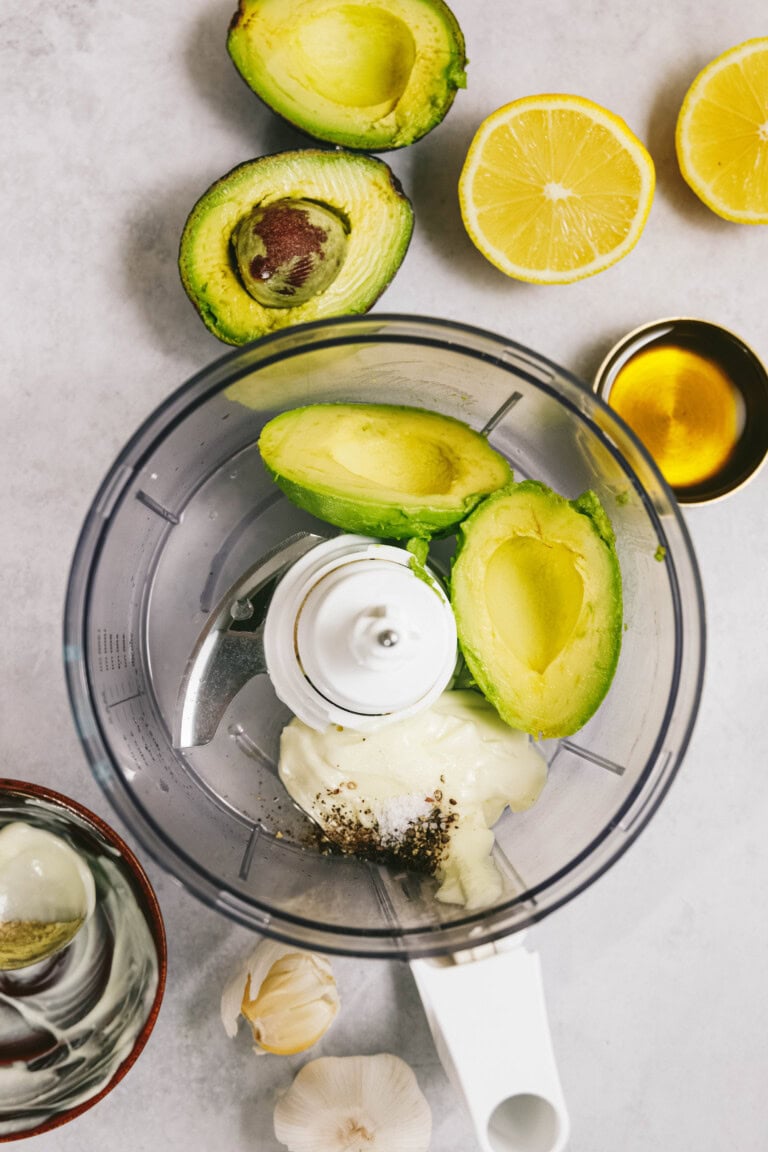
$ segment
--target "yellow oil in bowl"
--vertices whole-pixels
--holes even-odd
[[[697,503],[719,498],[741,485],[760,465],[768,447],[768,379],[760,361],[740,339],[719,326],[692,319],[659,321],[633,333],[613,349],[598,373],[595,388],[643,442],[681,503]]]
[[[649,450],[669,484],[674,488],[698,485],[719,473],[731,456],[738,441],[744,406],[739,393],[727,375],[715,361],[689,349],[670,344],[644,349],[630,359],[618,373],[612,387],[610,404],[634,430]]]

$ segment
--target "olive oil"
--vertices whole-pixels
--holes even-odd
[[[728,370],[704,344],[697,349],[663,338],[641,347],[621,367],[613,380],[608,402],[633,430],[648,449],[671,487],[683,490],[703,484],[720,473],[732,457],[744,424],[744,404]]]

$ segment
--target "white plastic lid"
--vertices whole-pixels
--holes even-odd
[[[275,591],[265,623],[264,642],[267,667],[277,695],[306,723],[320,731],[332,723],[358,730],[368,730],[405,717],[429,706],[445,690],[454,673],[457,648],[456,626],[450,604],[439,582],[430,574],[414,571],[412,555],[406,549],[378,543],[367,537],[343,535],[317,546],[289,569]]]

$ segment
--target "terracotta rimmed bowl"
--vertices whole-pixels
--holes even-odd
[[[160,907],[145,872],[132,851],[110,826],[73,799],[36,784],[0,779],[0,827],[17,819],[63,837],[87,861],[96,882],[96,909],[67,947],[38,965],[0,973],[0,1142],[20,1139],[57,1128],[91,1108],[120,1082],[141,1054],[157,1019],[164,991],[167,966],[166,938]]]

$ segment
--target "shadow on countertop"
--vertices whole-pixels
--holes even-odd
[[[209,9],[191,28],[183,57],[190,80],[204,101],[225,124],[228,137],[242,138],[242,145],[233,152],[231,162],[214,171],[203,150],[190,153],[198,168],[174,186],[167,180],[159,179],[156,186],[142,189],[124,223],[123,270],[127,294],[137,307],[157,347],[166,354],[181,355],[192,363],[205,364],[229,348],[207,331],[181,285],[178,267],[179,243],[186,219],[200,197],[216,181],[239,164],[270,153],[309,145],[309,141],[266,108],[240,77],[226,50],[227,27],[237,5],[232,0]]]
[[[473,244],[464,226],[460,210],[458,188],[460,174],[477,125],[462,117],[459,109],[450,109],[445,120],[426,136],[407,149],[406,163],[398,166],[406,173],[402,177],[405,190],[413,202],[417,228],[423,241],[427,243],[441,262],[445,263],[451,278],[470,279],[476,288],[497,292],[507,285],[512,293],[523,285],[495,268]]]
[[[230,132],[234,129],[243,135],[243,161],[275,151],[312,145],[312,141],[272,112],[248,86],[239,73],[229,55],[226,46],[228,26],[237,8],[236,0],[224,0],[205,12],[191,27],[184,51],[184,61],[188,75],[201,97],[227,125]]]
[[[126,293],[141,315],[156,347],[166,354],[182,355],[200,365],[226,350],[224,345],[205,329],[182,285],[178,268],[179,240],[187,215],[204,188],[199,180],[190,180],[186,184],[144,195],[126,220],[123,250],[123,269]]]
[[[656,195],[661,194],[676,214],[684,218],[686,224],[709,231],[729,231],[733,226],[710,210],[695,194],[683,178],[678,163],[675,142],[677,120],[685,96],[699,70],[706,64],[706,59],[683,63],[660,84],[653,101],[648,119],[646,146],[654,161],[657,181]]]

